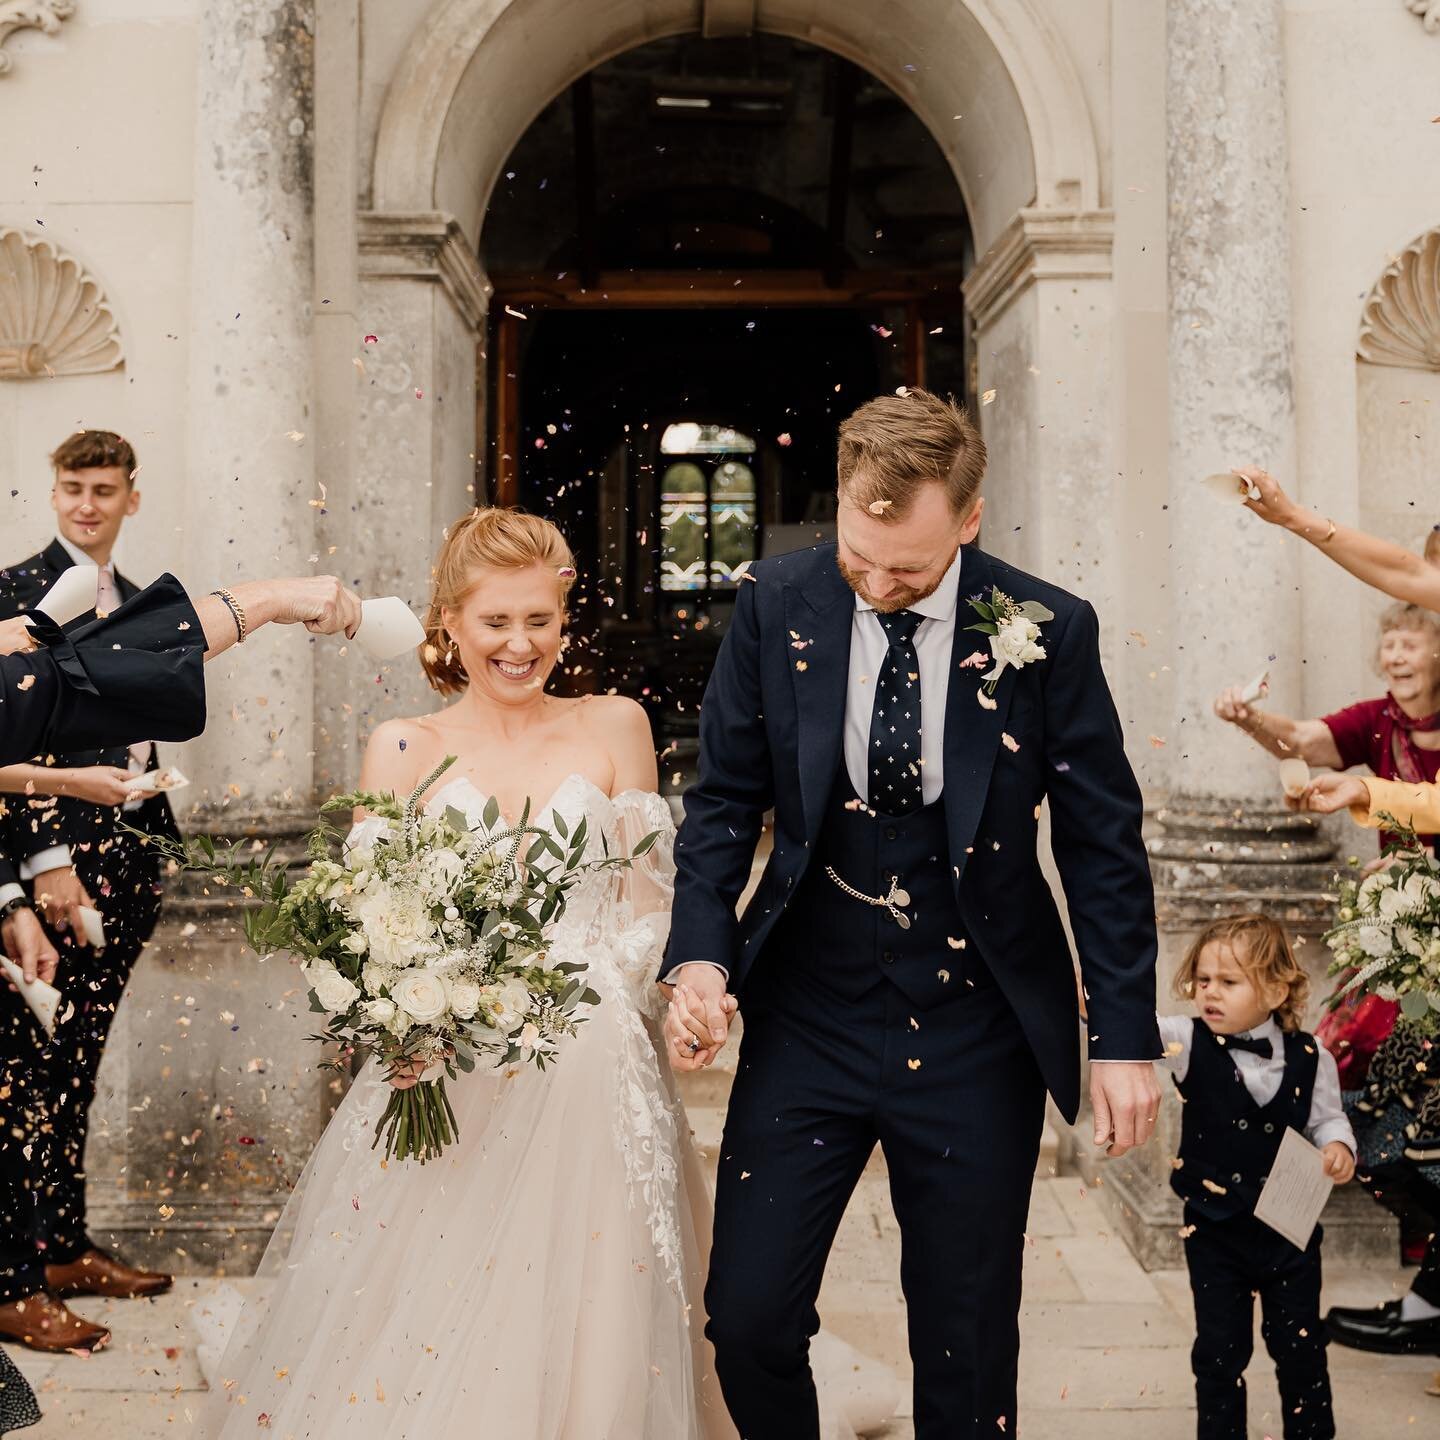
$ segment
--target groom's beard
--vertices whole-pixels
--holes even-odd
[[[888,614],[909,608],[934,593],[942,582],[946,572],[943,568],[935,579],[927,585],[919,588],[907,586],[902,586],[883,600],[876,599],[865,587],[862,575],[851,568],[837,555],[837,565],[843,577],[855,593],[878,612]]]

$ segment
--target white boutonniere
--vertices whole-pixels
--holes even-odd
[[[1053,612],[1037,601],[1017,602],[997,588],[992,588],[989,602],[975,597],[968,602],[981,618],[981,622],[966,629],[988,635],[995,666],[984,676],[986,693],[993,694],[1006,667],[1018,670],[1030,663],[1047,658],[1047,652],[1038,642],[1040,638],[1039,625],[1054,618]]]

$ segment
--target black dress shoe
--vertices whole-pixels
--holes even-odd
[[[1326,1314],[1325,1323],[1330,1339],[1348,1347],[1367,1351],[1392,1354],[1415,1353],[1440,1355],[1440,1317],[1405,1322],[1401,1317],[1401,1301],[1395,1300],[1372,1309],[1334,1308]]]

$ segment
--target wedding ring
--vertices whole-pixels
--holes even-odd
[[[688,1049],[692,1055],[698,1052],[700,1048],[700,1042],[696,1039],[692,1037],[688,1042]]]

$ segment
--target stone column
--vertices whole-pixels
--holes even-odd
[[[1176,711],[1169,736],[1172,793],[1215,800],[1274,798],[1277,793],[1274,763],[1255,745],[1238,744],[1234,732],[1210,718],[1212,697],[1227,684],[1244,683],[1268,667],[1276,707],[1297,707],[1301,698],[1296,546],[1257,518],[1218,503],[1197,483],[1206,475],[1238,464],[1259,463],[1281,475],[1293,474],[1294,438],[1286,111],[1284,100],[1282,0],[1169,0],[1167,42],[1170,502]]]
[[[1250,461],[1291,475],[1294,456],[1287,146],[1280,0],[1169,0],[1167,39],[1167,118],[1171,572],[1175,709],[1168,739],[1170,801],[1152,814],[1149,836],[1160,934],[1159,1005],[1168,1012],[1187,1008],[1172,994],[1171,981],[1194,935],[1211,919],[1251,911],[1270,913],[1286,925],[1312,978],[1311,1024],[1318,1018],[1328,956],[1319,939],[1330,923],[1334,846],[1313,819],[1284,812],[1274,758],[1213,717],[1211,703],[1218,690],[1269,669],[1273,705],[1295,714],[1302,702],[1297,550],[1293,542],[1240,509],[1219,504],[1198,483],[1205,475]],[[1100,1168],[1115,1223],[1147,1267],[1181,1264],[1180,1207],[1168,1185],[1180,1132],[1179,1107],[1168,1084],[1156,1142],[1117,1162],[1097,1166],[1086,1144],[1068,1147],[1087,1173]],[[1379,1208],[1341,1192],[1327,1212],[1328,1249],[1353,1256],[1394,1244]]]
[[[292,575],[316,572],[315,519],[319,502],[311,451],[312,295],[313,9],[297,0],[218,0],[201,8],[196,129],[185,573],[191,584],[206,587],[260,575]],[[198,798],[259,815],[271,805],[308,805],[311,799],[314,645],[302,632],[269,630],[207,668],[210,726],[194,750]]]
[[[312,459],[312,10],[296,0],[214,0],[200,7],[183,572],[193,589],[243,578],[316,572],[317,489]],[[93,1226],[130,1255],[183,1269],[252,1266],[300,1168],[318,1138],[339,1087],[320,1070],[302,983],[288,956],[259,960],[245,945],[234,895],[189,877],[169,881],[162,921],[137,967],[106,1048],[87,1159]],[[331,662],[338,644],[291,629],[268,629],[207,667],[208,731],[185,755],[200,813],[180,815],[186,828],[282,842],[287,856],[300,860],[299,835],[314,822],[313,733],[315,652]]]

